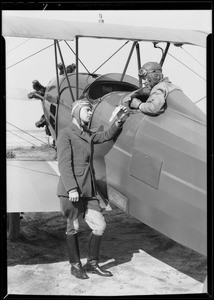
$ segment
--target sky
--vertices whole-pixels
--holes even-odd
[[[58,19],[98,23],[100,15],[106,24],[114,24],[137,25],[168,28],[191,29],[204,31],[208,32],[212,32],[212,10],[177,10],[173,11],[155,10],[148,11],[144,10],[112,11],[111,10],[77,11],[70,10],[64,11],[44,11],[32,10],[28,11],[12,10],[8,11],[2,11],[3,16],[7,15],[31,17],[51,19]],[[54,53],[53,46],[32,56],[32,54],[51,45],[53,41],[45,40],[5,37],[6,45],[6,81],[7,95],[11,89],[18,88],[26,90],[26,94],[32,90],[32,81],[35,79],[39,80],[44,86],[55,76]],[[181,87],[187,96],[194,102],[204,98],[196,104],[206,113],[206,102],[204,97],[206,96],[206,49],[201,47],[196,46],[184,45],[183,50],[173,46],[169,49],[169,53],[163,67],[163,73],[175,84]],[[29,130],[36,129],[35,122],[39,120],[42,113],[41,103],[37,100],[28,100],[26,96],[24,100],[7,99],[6,108],[6,115],[7,121],[22,129]],[[92,73],[99,66],[125,42],[123,41],[99,40],[85,39],[83,42],[81,38],[80,43],[80,58]],[[102,74],[116,72],[122,72],[131,46],[127,46],[118,54],[98,71]],[[155,61],[159,59],[160,55],[160,50],[154,49],[152,44],[146,43],[141,54],[141,60],[142,64],[148,61]],[[66,65],[75,62],[75,57],[67,46],[62,47],[62,51]],[[137,78],[136,62],[132,61],[126,73]],[[174,59],[174,56],[183,63],[187,65],[190,69],[185,68],[181,63]],[[74,42],[69,42],[70,46],[75,50]],[[29,59],[19,62],[29,56]],[[86,71],[80,67],[80,71]],[[189,70],[193,69],[197,74]]]

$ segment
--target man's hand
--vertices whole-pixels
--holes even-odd
[[[115,122],[116,126],[120,127],[126,120],[128,118],[129,114],[126,106],[122,105],[119,105],[119,110],[116,115],[117,118]]]
[[[125,115],[126,115],[128,110],[127,111],[127,107],[123,105],[119,105],[119,109],[120,108],[118,112],[117,111],[117,116],[118,120],[122,120]]]
[[[110,118],[109,121],[110,122],[117,117],[117,121],[122,119],[124,115],[125,116],[127,113],[127,107],[123,105],[120,105],[116,107],[112,113]]]
[[[133,98],[130,104],[130,108],[137,109],[139,108],[140,104],[142,104],[142,101],[136,98]]]
[[[75,189],[73,189],[69,191],[69,201],[74,202],[78,202],[79,200],[79,194],[77,190]]]

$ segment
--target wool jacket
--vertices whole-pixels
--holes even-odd
[[[68,192],[72,189],[77,188],[79,193],[80,197],[91,197],[96,196],[96,187],[95,174],[93,166],[93,145],[107,141],[113,139],[121,129],[121,126],[116,126],[114,122],[109,129],[105,131],[101,131],[93,132],[89,130],[81,131],[72,121],[70,125],[60,131],[56,143],[57,149],[58,169],[59,167],[60,176],[57,191],[58,196],[68,197]]]

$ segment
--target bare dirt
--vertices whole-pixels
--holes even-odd
[[[178,244],[142,223],[127,215],[115,207],[110,211],[105,212],[106,221],[108,225],[104,236],[101,250],[100,263],[105,269],[110,269],[114,276],[109,278],[105,278],[92,274],[88,280],[80,280],[73,277],[70,272],[65,239],[65,232],[66,224],[60,213],[25,213],[21,223],[21,235],[17,241],[7,241],[8,264],[8,294],[44,295],[104,295],[108,296],[123,295],[180,294],[202,293],[203,284],[207,271],[207,262],[206,257]],[[84,265],[86,261],[90,230],[85,222],[81,220],[81,229],[79,235],[79,240],[81,252],[81,260]]]
[[[93,274],[89,274],[90,278],[86,280],[75,279],[70,273],[65,237],[66,222],[59,212],[47,213],[24,213],[21,223],[21,235],[16,241],[7,240],[7,286],[9,295],[46,295],[101,296],[148,295],[179,294],[195,294],[202,293],[203,285],[207,272],[207,261],[206,257],[173,241],[139,221],[127,215],[111,204],[112,210],[105,211],[107,226],[103,239],[99,264],[113,273],[113,277],[106,278]],[[80,226],[79,239],[82,264],[86,262],[90,229],[84,221],[80,219]],[[16,151],[16,157],[26,157],[26,151],[23,155],[23,150],[18,150],[21,152]],[[44,157],[37,149],[33,156],[39,158]],[[55,152],[51,150],[51,155],[55,156]]]

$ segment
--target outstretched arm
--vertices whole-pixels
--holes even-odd
[[[98,132],[94,133],[93,138],[93,143],[101,143],[112,139],[120,132],[121,128],[127,117],[127,109],[125,106],[121,105],[120,106],[116,108],[113,112],[111,117],[110,120],[113,120],[116,116],[116,120],[111,126],[108,130],[102,132]],[[115,111],[115,115],[114,113]]]

